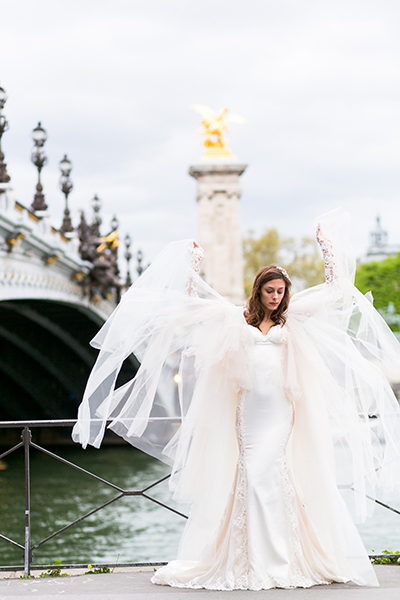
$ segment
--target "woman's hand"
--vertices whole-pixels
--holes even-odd
[[[193,241],[192,252],[192,268],[195,274],[199,276],[200,270],[200,265],[204,255],[203,249],[198,245],[196,241]],[[192,274],[191,274],[188,280],[186,287],[186,291],[189,296],[197,296],[197,284]]]
[[[322,228],[320,223],[318,223],[316,233],[316,238],[319,244],[326,240],[325,239],[322,233]]]

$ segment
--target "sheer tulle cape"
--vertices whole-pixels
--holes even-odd
[[[335,276],[333,281],[304,291],[294,296],[291,301],[287,325],[290,334],[288,338],[288,356],[285,362],[287,391],[294,403],[297,420],[291,440],[292,447],[296,446],[296,455],[292,455],[295,475],[305,474],[313,464],[316,473],[318,461],[312,450],[313,445],[323,451],[320,455],[325,457],[325,468],[331,463],[339,488],[351,490],[355,517],[361,521],[372,512],[376,486],[388,492],[396,487],[400,492],[400,416],[399,405],[383,372],[386,366],[400,378],[400,344],[372,304],[370,295],[364,296],[353,286],[355,263],[349,242],[351,232],[349,215],[338,210],[318,218],[325,237],[331,241]]]
[[[192,269],[192,240],[185,240],[168,246],[123,297],[120,304],[92,342],[101,351],[88,382],[72,438],[83,445],[100,446],[107,419],[113,419],[110,428],[134,445],[172,465],[171,485],[177,500],[191,504],[190,518],[181,543],[180,558],[197,559],[217,528],[233,481],[238,452],[235,430],[235,417],[238,391],[252,386],[251,339],[242,308],[234,306],[213,291]],[[286,393],[294,405],[295,420],[288,450],[288,458],[298,494],[328,546],[336,535],[323,520],[327,505],[340,517],[341,511],[332,485],[350,488],[356,517],[365,518],[371,508],[367,497],[374,497],[376,485],[388,490],[400,485],[400,413],[398,404],[379,365],[385,364],[400,370],[400,352],[398,343],[371,303],[353,285],[355,263],[348,242],[348,216],[337,211],[320,218],[324,235],[332,243],[336,276],[333,282],[320,285],[295,295],[291,300],[286,327],[288,332],[284,372]],[[117,376],[123,361],[133,353],[142,363],[135,379],[118,389],[114,389]],[[187,296],[188,282],[197,286],[198,297]],[[177,372],[181,381],[177,384],[172,379]],[[371,414],[376,427],[371,429]]]
[[[184,536],[182,545],[196,537],[198,550],[207,540],[222,514],[234,475],[238,452],[235,427],[237,392],[250,386],[249,350],[251,341],[243,315],[243,309],[233,305],[214,292],[192,269],[193,240],[171,243],[123,296],[119,305],[91,343],[101,351],[89,378],[72,438],[85,447],[89,444],[100,447],[107,420],[112,419],[110,428],[135,446],[172,465],[171,487],[177,500],[192,505],[188,528],[194,535]],[[133,352],[142,364],[134,379],[115,391],[115,382],[122,363]],[[188,296],[188,283],[197,286],[198,296]],[[180,381],[177,385],[172,378],[178,373]],[[169,421],[171,416],[178,416],[178,423]],[[194,515],[202,513],[201,524]]]

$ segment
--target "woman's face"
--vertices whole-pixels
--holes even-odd
[[[285,291],[285,283],[283,279],[276,279],[269,281],[262,286],[260,294],[261,302],[266,310],[272,312],[277,309],[283,298]]]

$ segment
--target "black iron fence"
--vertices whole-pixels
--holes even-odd
[[[22,550],[24,557],[24,577],[29,577],[32,566],[33,552],[38,548],[53,538],[61,534],[71,527],[81,522],[102,509],[127,496],[139,496],[168,510],[182,517],[187,518],[184,514],[147,494],[151,489],[168,479],[170,475],[165,476],[153,482],[142,489],[124,489],[87,470],[32,441],[32,428],[65,427],[72,427],[77,420],[45,420],[35,421],[0,422],[0,429],[22,428],[21,441],[1,454],[0,460],[19,449],[23,447],[24,455],[25,487],[25,516],[24,545],[0,533],[0,539]],[[89,511],[36,543],[32,544],[31,539],[31,518],[30,493],[31,485],[30,452],[31,448],[35,449],[68,466],[89,476],[115,490],[116,496]],[[8,566],[0,569],[16,570],[22,567]],[[170,418],[171,421],[177,422],[177,418]],[[140,566],[145,563],[139,563],[135,566]],[[83,565],[67,565],[77,567]],[[48,568],[45,564],[42,568]]]
[[[24,454],[25,488],[25,514],[24,545],[0,533],[0,539],[18,548],[23,552],[24,560],[24,577],[29,577],[32,568],[48,568],[52,565],[40,565],[32,566],[33,552],[45,543],[104,508],[127,496],[139,496],[168,510],[184,518],[188,516],[149,495],[149,491],[170,477],[170,474],[158,479],[142,489],[125,489],[108,481],[32,441],[32,428],[64,427],[72,427],[77,420],[45,420],[40,421],[32,421],[0,422],[0,429],[22,428],[21,441],[4,452],[0,456],[0,460],[22,447]],[[98,506],[32,545],[31,536],[31,517],[30,494],[31,482],[30,459],[30,452],[31,448],[39,451],[85,474],[115,490],[116,496]],[[370,498],[383,507],[399,515],[400,511],[376,499]],[[383,554],[373,554],[370,558],[397,558],[399,555]],[[0,566],[0,570],[19,570],[23,568],[19,565],[9,566]],[[86,567],[86,565],[79,565],[65,564],[58,567],[65,568],[73,568]],[[149,563],[130,563],[123,566],[143,566]],[[179,422],[178,418],[169,418],[174,422]],[[150,563],[155,566],[166,563]],[[107,564],[107,566],[122,566],[115,564]],[[96,567],[105,565],[93,565]]]

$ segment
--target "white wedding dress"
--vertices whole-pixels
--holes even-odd
[[[73,435],[74,440],[99,447],[107,420],[112,418],[111,429],[135,445],[172,465],[171,489],[176,500],[191,504],[190,516],[179,548],[178,559],[159,569],[151,580],[155,583],[181,587],[219,590],[285,588],[351,581],[360,585],[378,585],[375,574],[338,486],[354,490],[353,511],[364,519],[372,505],[368,500],[377,485],[389,490],[400,484],[400,408],[377,363],[400,364],[399,345],[369,301],[358,292],[351,283],[349,253],[340,235],[343,230],[343,215],[320,219],[329,235],[329,253],[325,252],[327,283],[292,297],[285,327],[275,326],[265,335],[245,322],[242,311],[216,294],[198,276],[199,252],[192,258],[192,241],[170,245],[122,298],[122,302],[93,342],[101,351],[87,386]],[[171,359],[179,365],[179,428],[167,418],[169,404],[156,392],[164,374],[171,379]],[[115,381],[122,362],[133,351],[142,363],[135,380],[114,391]],[[370,414],[378,415],[379,435],[373,434],[367,421]],[[346,455],[345,466],[336,460],[337,447]]]
[[[174,561],[159,569],[152,579],[153,583],[181,587],[220,590],[246,589],[257,590],[272,588],[309,587],[314,585],[353,580],[360,584],[378,585],[360,540],[357,550],[364,568],[364,579],[348,567],[333,563],[323,551],[310,525],[300,524],[301,510],[287,463],[286,448],[293,424],[294,409],[284,392],[282,366],[285,329],[274,325],[266,335],[249,325],[254,343],[252,351],[253,369],[252,387],[248,392],[239,394],[236,429],[239,447],[239,455],[235,478],[217,535],[200,561]],[[354,524],[350,523],[354,538],[358,536]]]

